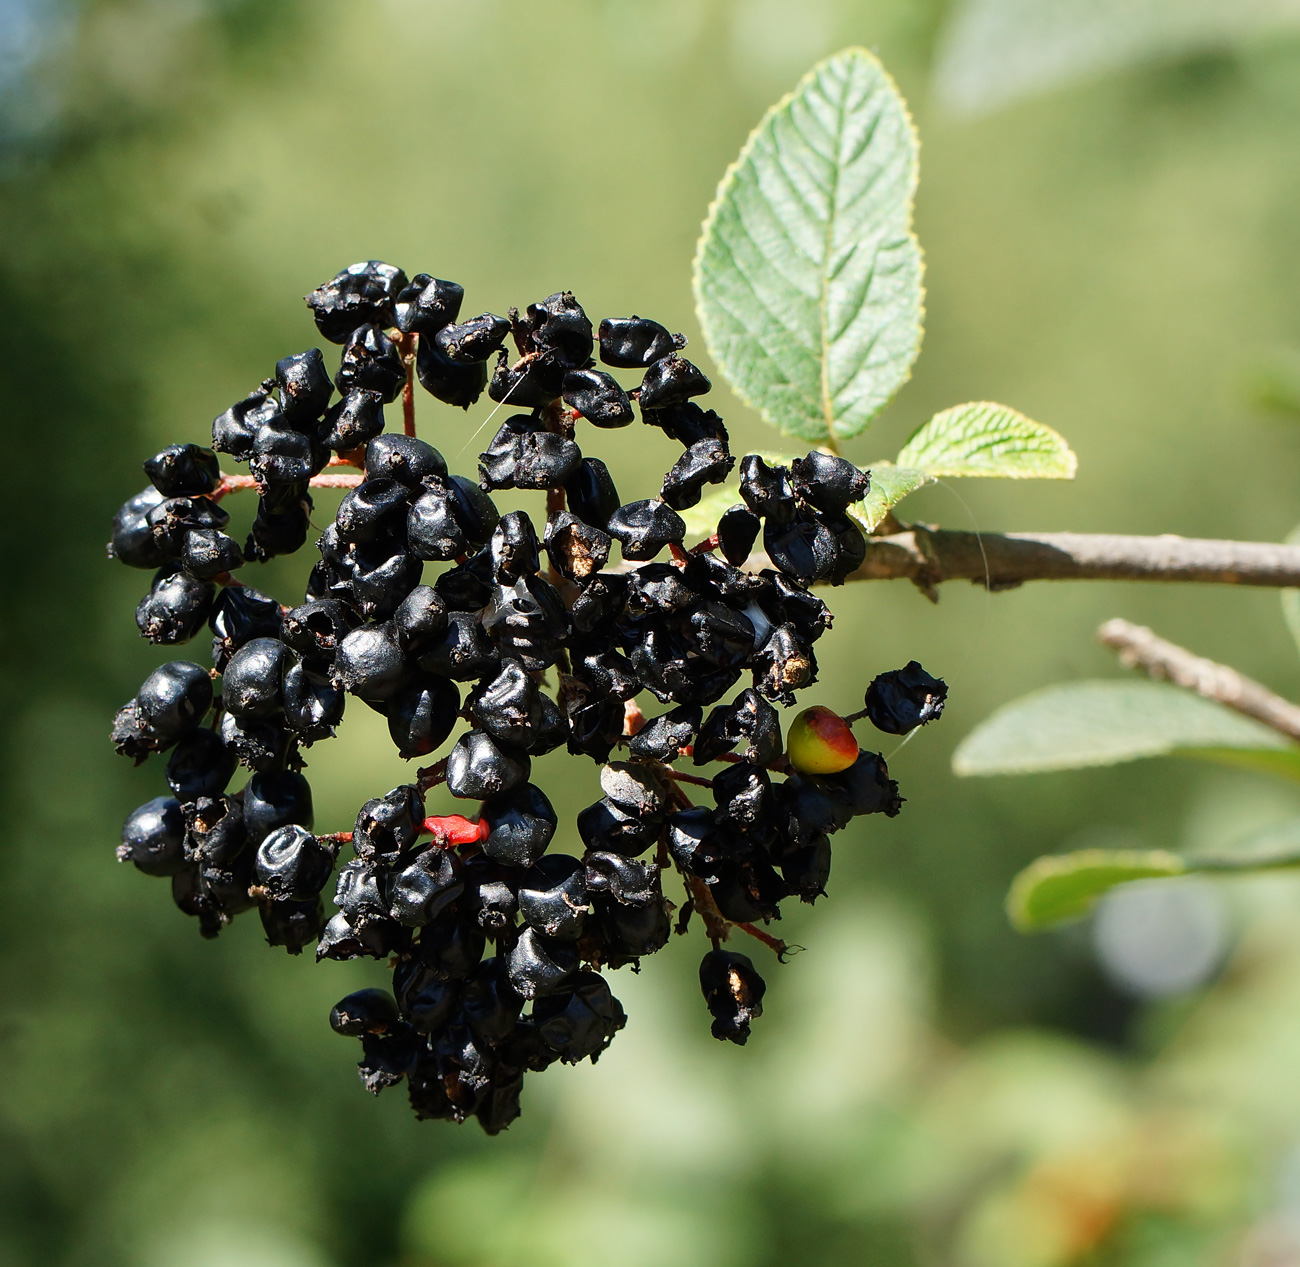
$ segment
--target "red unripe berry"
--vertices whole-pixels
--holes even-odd
[[[797,716],[787,732],[787,756],[792,766],[800,772],[811,774],[829,774],[839,772],[852,766],[859,756],[858,744],[848,723],[831,709],[821,706],[814,706],[803,711]]]

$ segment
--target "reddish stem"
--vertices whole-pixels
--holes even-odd
[[[666,777],[673,781],[704,787],[712,787],[712,782],[705,778],[676,770],[669,766],[664,766],[663,771]]]
[[[430,834],[434,837],[434,843],[441,847],[446,848],[482,842],[487,839],[490,829],[489,825],[485,819],[472,820],[459,815],[445,815],[425,818],[421,831]]]
[[[710,553],[716,550],[719,546],[719,539],[716,533],[699,543],[691,549],[690,553],[695,554]]]
[[[430,766],[417,770],[417,785],[422,793],[443,782],[445,778],[447,765],[447,757]]]
[[[738,922],[733,922],[732,926],[753,937],[774,951],[781,962],[793,950],[801,949],[801,947],[793,947],[750,923]]]
[[[684,549],[678,543],[670,543],[669,546],[670,555],[674,563],[680,567],[685,567],[688,562],[690,557]]]
[[[349,831],[345,832],[338,832],[320,836],[319,839],[323,841],[328,841],[338,845],[351,844],[353,839],[353,832]]]
[[[627,700],[624,704],[624,724],[623,733],[625,737],[633,737],[643,729],[647,720],[639,705],[633,700]]]
[[[231,492],[258,490],[257,480],[252,475],[235,475],[223,473],[220,481],[211,496],[213,501],[219,501]],[[310,479],[309,484],[314,488],[350,489],[359,485],[364,477],[360,474],[318,474]]]
[[[403,418],[405,435],[411,437],[416,436],[415,413],[414,378],[416,355],[416,344],[418,335],[414,333],[403,336],[401,341],[407,371],[406,380],[403,389]]]

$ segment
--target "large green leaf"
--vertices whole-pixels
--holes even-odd
[[[1033,421],[1011,408],[990,402],[973,402],[942,411],[914,433],[897,457],[898,466],[918,468],[935,477],[979,477],[1073,479],[1078,461],[1063,437],[1050,428]]]
[[[1176,855],[1162,851],[1145,851],[1089,849],[1069,854],[1038,858],[1016,876],[1008,893],[1006,905],[1011,922],[1022,932],[1037,931],[1085,914],[1102,895],[1117,885],[1137,880],[1182,875],[1188,870],[1188,862]]]
[[[1271,729],[1215,703],[1161,682],[1087,681],[1050,686],[1004,706],[971,732],[959,745],[952,759],[955,772],[964,776],[1032,773],[1097,766],[1162,755],[1186,755],[1250,766],[1300,779],[1300,747]]]
[[[819,444],[859,433],[906,380],[919,349],[922,330],[922,255],[910,227],[917,174],[917,139],[901,95],[877,59],[865,49],[851,47],[818,65],[766,115],[724,176],[707,217],[695,259],[694,282],[698,314],[708,350],[738,395],[781,431]]]

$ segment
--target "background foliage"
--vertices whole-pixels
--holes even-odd
[[[1299,38],[1292,5],[1051,2],[1052,23],[1025,26],[1011,0],[552,0],[541,6],[494,0],[6,0],[0,7],[0,301],[8,318],[0,370],[10,474],[3,555],[4,885],[0,892],[0,1260],[25,1267],[412,1267],[606,1263],[1132,1264],[1300,1262],[1300,890],[1287,876],[1207,890],[1192,880],[1104,905],[1092,924],[1029,940],[1009,928],[1001,904],[1010,877],[1041,851],[1094,845],[1182,849],[1294,817],[1300,796],[1249,771],[1170,761],[1023,780],[957,782],[947,764],[958,739],[1000,704],[1050,682],[1119,674],[1089,636],[1100,619],[1121,614],[1296,694],[1300,668],[1271,594],[1095,585],[997,594],[950,588],[936,610],[908,586],[840,590],[815,702],[847,702],[870,674],[915,656],[953,688],[947,716],[890,759],[911,801],[897,820],[861,823],[838,849],[831,898],[781,931],[810,950],[769,973],[769,1008],[744,1052],[711,1041],[694,983],[695,947],[672,945],[643,976],[615,978],[634,1021],[599,1065],[537,1079],[523,1121],[496,1142],[409,1120],[404,1104],[366,1098],[324,1014],[369,974],[268,952],[253,921],[204,944],[154,883],[111,862],[119,821],[155,787],[110,754],[106,721],[155,661],[129,617],[143,579],[102,561],[108,515],[142,481],[137,462],[172,438],[202,439],[211,417],[314,335],[299,296],[347,262],[373,255],[464,281],[471,305],[498,310],[570,286],[594,314],[643,311],[692,336],[691,251],[715,182],[759,117],[817,59],[850,42],[875,47],[907,95],[923,141],[916,227],[927,256],[927,340],[913,379],[848,455],[895,454],[917,425],[956,400],[1002,400],[1067,436],[1081,463],[1074,485],[974,481],[917,492],[905,513],[953,525],[1281,538],[1295,523],[1300,436],[1252,408],[1242,379],[1265,352],[1300,342]],[[344,828],[359,801],[400,781],[399,767],[355,715],[346,740],[312,760],[321,826]],[[421,403],[421,432],[469,466],[479,420]],[[613,470],[626,497],[666,455],[641,431],[621,433]],[[773,435],[737,402],[720,401],[739,450],[772,447]],[[972,100],[971,78],[1010,85],[989,48],[1045,72]],[[272,568],[282,595],[302,582]]]

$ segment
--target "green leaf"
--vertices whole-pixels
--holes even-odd
[[[1176,855],[1162,851],[1143,851],[1088,849],[1069,854],[1039,858],[1017,875],[1008,893],[1006,908],[1012,924],[1022,932],[1038,931],[1086,914],[1098,898],[1117,885],[1143,879],[1164,878],[1185,874],[1189,868],[1187,861]]]
[[[989,402],[975,402],[951,408],[940,413],[914,433],[897,457],[898,466],[918,468],[935,477],[997,477],[1019,479],[1073,479],[1077,469],[1077,458],[1057,432],[1005,406]]]
[[[1033,773],[1104,765],[1163,755],[1185,755],[1261,769],[1300,779],[1300,748],[1270,728],[1215,703],[1165,683],[1106,680],[1053,685],[1003,706],[959,743],[952,760],[955,773],[965,776]]]
[[[888,514],[903,498],[932,481],[932,477],[924,471],[882,462],[870,465],[871,486],[868,495],[862,502],[849,507],[848,513],[869,533],[874,532]]]
[[[877,59],[865,49],[850,48],[819,64],[765,116],[723,178],[704,225],[695,260],[694,283],[698,314],[708,351],[738,395],[781,431],[818,444],[858,434],[907,379],[920,346],[922,327],[922,254],[910,227],[917,174],[917,138],[902,97]]]

